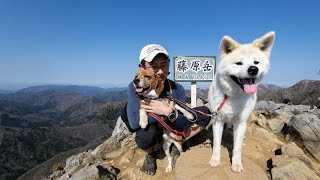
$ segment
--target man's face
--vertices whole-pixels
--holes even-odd
[[[150,63],[146,62],[145,63],[145,69],[147,69],[154,72],[155,73],[160,77],[161,81],[162,82],[164,83],[169,73],[169,62],[167,57],[161,55],[157,55]]]

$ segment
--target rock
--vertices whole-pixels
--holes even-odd
[[[65,173],[63,170],[59,170],[54,172],[49,176],[49,179],[55,179],[59,177]]]
[[[301,149],[293,142],[290,143],[285,145],[281,147],[281,149],[282,155],[286,155],[290,157],[291,158],[295,158],[301,160],[303,162],[319,176],[320,176],[320,171],[318,167],[311,161],[311,159],[306,156],[302,149]]]
[[[272,158],[272,162],[273,168],[271,169],[272,179],[277,180],[281,180],[285,179],[292,180],[299,180],[306,179],[319,180],[320,178],[310,169],[301,161],[297,159],[291,158],[289,156],[283,155],[281,156],[276,156]]]
[[[278,147],[278,145],[284,145],[284,143],[278,139],[276,135],[262,128],[257,127],[253,127],[252,132],[252,139],[255,139],[262,142],[261,145],[264,144],[266,145],[266,149],[268,145],[269,147],[267,148],[276,150]]]
[[[318,117],[314,115],[310,114],[302,114],[294,116],[293,116],[290,121],[290,124],[294,130],[295,129],[300,134],[301,138],[305,141],[320,141],[319,136],[320,138],[320,121]]]
[[[319,141],[315,142],[311,141],[305,141],[307,142],[303,142],[304,146],[307,148],[314,158],[318,160],[320,163],[320,143]]]
[[[304,145],[315,158],[319,161],[320,161],[320,127],[320,119],[316,116],[312,114],[309,114],[306,113],[298,115],[292,117],[290,121],[290,127],[291,127],[293,131],[298,133],[302,139]]]
[[[70,177],[70,180],[99,180],[99,172],[98,168],[94,165],[90,165],[92,166],[85,167],[81,169],[74,174]]]
[[[259,101],[256,103],[255,110],[256,110],[268,117],[271,118],[278,116],[292,117],[290,116],[295,115],[306,113],[315,114],[317,114],[318,113],[317,109],[309,107],[311,106],[303,105],[291,105],[281,104],[277,104],[272,101]]]
[[[127,137],[130,133],[127,127],[120,117],[119,117],[111,137],[106,141],[102,144],[97,147],[92,153],[92,155],[93,155],[100,158],[105,158],[102,156],[121,147],[121,144],[118,142],[120,142]]]
[[[84,159],[90,158],[91,154],[91,152],[89,151],[81,153],[77,154],[79,155],[74,155],[70,157],[66,160],[66,167],[65,165],[64,171],[67,172],[71,170],[73,168],[78,166],[84,162],[86,160]]]
[[[174,177],[174,179],[181,180],[206,179],[263,179],[267,180],[268,178],[267,174],[253,161],[245,157],[242,157],[242,161],[244,169],[243,173],[234,173],[230,168],[231,164],[227,148],[222,148],[221,160],[221,164],[218,168],[214,168],[209,165],[209,161],[211,157],[212,149],[210,148],[195,148],[181,154],[177,161]],[[197,157],[195,158],[189,158],[191,157]]]
[[[283,130],[284,125],[289,123],[290,122],[290,118],[283,116],[278,116],[272,119],[267,120],[267,123],[269,127],[273,133],[277,133],[281,132],[282,128]]]
[[[253,124],[253,127],[249,126],[248,125],[247,131],[243,145],[242,155],[252,160],[261,167],[261,168],[266,171],[270,169],[267,166],[267,161],[273,157],[274,157],[275,151],[285,144],[277,138],[277,136],[260,127],[258,127]]]
[[[134,154],[134,150],[128,150],[127,153],[124,154],[121,158],[119,162],[120,166],[121,165],[129,164],[133,158]]]
[[[314,107],[316,108],[314,108],[311,110],[315,116],[316,115],[319,119],[320,117],[320,108],[319,110],[320,106],[319,108]]]
[[[257,124],[266,129],[267,129],[268,126],[267,121],[267,120],[264,115],[260,114],[259,114],[255,116],[256,118],[256,120]]]
[[[274,115],[277,116],[282,116],[291,117],[293,114],[294,116],[293,111],[290,105],[280,104],[279,103],[279,108],[274,111]]]
[[[127,135],[130,133],[126,125],[123,121],[121,117],[122,116],[118,117],[115,127],[112,133],[112,137],[116,136],[120,134]]]
[[[310,107],[312,106],[304,105],[293,105],[289,106],[292,108],[292,113],[296,115],[299,114],[301,114],[305,112],[310,112],[312,108]]]
[[[265,115],[266,116],[271,117],[269,116],[274,116],[275,110],[276,110],[281,106],[277,104],[272,101],[258,101],[255,106],[255,110],[259,111],[260,113]]]
[[[292,142],[290,143],[285,145],[281,147],[281,151],[283,155],[287,155],[291,157],[306,157],[306,156],[303,151],[303,150],[299,148],[296,144],[297,143]]]
[[[222,143],[221,166],[215,169],[209,165],[212,151],[212,129],[204,129],[201,133],[188,140],[188,148],[178,159],[175,169],[169,173],[165,173],[168,161],[163,152],[157,155],[157,173],[152,177],[141,172],[140,167],[142,166],[144,159],[146,153],[137,147],[135,140],[135,133],[130,133],[120,117],[118,118],[116,126],[111,137],[92,152],[85,152],[71,157],[66,161],[65,173],[58,179],[78,179],[86,177],[88,179],[107,179],[109,170],[104,166],[116,168],[117,175],[111,176],[111,178],[126,179],[148,179],[152,180],[159,179],[265,179],[284,179],[288,178],[293,179],[319,179],[319,170],[320,166],[311,156],[307,156],[295,143],[286,144],[278,139],[276,133],[281,131],[283,124],[287,124],[286,128],[289,132],[294,131],[301,136],[302,143],[315,158],[319,156],[319,131],[318,117],[309,112],[304,112],[308,109],[304,107],[293,107],[281,104],[279,105],[272,102],[263,102],[255,108],[259,109],[252,113],[249,119],[246,134],[243,142],[242,161],[245,172],[239,173],[235,173],[230,169],[231,161],[229,152],[232,153],[233,139],[233,133],[232,129],[225,129],[223,133]],[[275,156],[275,151],[281,147],[282,155]],[[58,178],[63,172],[58,172],[50,177]],[[298,113],[302,112],[304,114],[293,115],[293,112]],[[269,166],[273,164],[273,168]]]
[[[140,179],[140,180],[143,178],[138,178],[137,175],[138,174],[140,170],[139,170],[135,167],[129,167],[127,168],[122,172],[121,173],[118,177],[120,179],[129,179],[128,176],[129,178],[130,176],[130,180],[135,180],[136,178],[136,180]]]

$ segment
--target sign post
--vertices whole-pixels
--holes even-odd
[[[196,101],[197,103],[196,90],[196,82],[192,81],[191,84],[191,108],[193,108],[197,106]]]
[[[197,106],[196,101],[197,101],[196,92],[196,82],[209,82],[213,80],[215,69],[216,61],[216,57],[214,56],[175,56],[174,59],[174,80],[178,82],[191,82],[191,107],[193,108]]]

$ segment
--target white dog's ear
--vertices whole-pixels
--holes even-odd
[[[220,56],[222,57],[230,53],[236,49],[238,46],[239,48],[239,44],[229,36],[224,36],[221,41],[220,46]]]
[[[271,31],[272,32],[269,32],[260,38],[255,40],[252,44],[257,47],[267,55],[267,57],[269,57],[271,52],[271,48],[272,49],[275,36],[275,32]]]

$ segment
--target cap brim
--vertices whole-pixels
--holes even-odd
[[[168,55],[169,54],[167,54],[162,51],[155,51],[151,53],[146,57],[143,59],[147,62],[151,62],[154,58],[155,56],[161,53],[164,54],[169,58]]]

